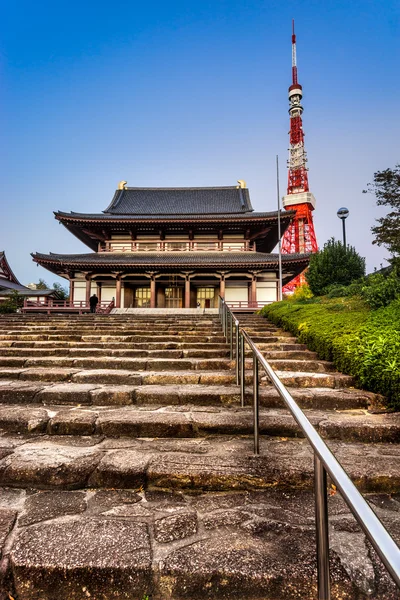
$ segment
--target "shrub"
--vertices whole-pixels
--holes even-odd
[[[361,295],[363,285],[362,280],[358,282],[354,282],[347,286],[339,284],[334,284],[330,285],[325,288],[325,292],[328,298],[339,298],[346,297],[357,296]]]
[[[337,369],[355,377],[357,384],[371,391],[385,395],[391,408],[400,410],[400,299],[394,301],[388,306],[372,311],[363,300],[358,298],[338,298],[336,299],[324,299],[318,304],[301,304],[293,302],[280,302],[264,307],[261,312],[276,324],[290,331],[312,350],[317,352],[320,358],[333,361]]]
[[[324,295],[329,286],[333,284],[339,284],[345,286],[359,279],[365,275],[365,259],[360,256],[353,247],[349,246],[345,248],[342,243],[333,238],[325,244],[323,249],[312,255],[311,254],[309,267],[306,273],[306,279],[311,291],[315,295]]]
[[[308,285],[306,284],[302,284],[295,289],[294,293],[287,296],[286,299],[289,301],[303,302],[313,298],[313,295]]]
[[[376,309],[387,306],[394,300],[400,297],[400,279],[395,268],[386,276],[381,273],[375,273],[366,278],[365,283],[361,290],[361,295],[372,309]]]

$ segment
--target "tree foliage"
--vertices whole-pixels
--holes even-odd
[[[356,251],[354,247],[348,246],[346,249],[341,242],[332,238],[325,244],[323,249],[310,256],[310,264],[306,274],[306,280],[313,294],[317,296],[327,293],[327,288],[333,284],[349,285],[349,284],[365,275],[365,259],[360,256]]]
[[[53,285],[52,289],[54,289],[57,293],[58,297],[63,300],[68,299],[69,295],[67,289],[57,282],[54,282]],[[39,290],[45,290],[50,289],[46,282],[43,279],[39,279],[38,283],[36,285],[36,289]]]
[[[36,285],[36,289],[41,290],[49,289],[47,284],[43,279],[39,279],[38,283]]]
[[[13,290],[7,299],[7,300],[0,302],[0,313],[14,313],[18,311],[22,307],[24,302],[24,298],[20,296],[17,290]]]
[[[374,180],[364,192],[368,191],[375,194],[378,206],[386,206],[392,209],[387,215],[377,220],[378,225],[374,226],[371,230],[376,237],[372,244],[382,245],[387,248],[394,258],[391,262],[400,264],[400,164],[398,164],[392,169],[388,169],[374,173]]]
[[[60,299],[63,300],[68,299],[69,295],[67,289],[57,282],[56,281],[53,285],[53,289],[57,292]]]

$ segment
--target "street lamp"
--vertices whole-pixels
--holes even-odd
[[[337,216],[342,220],[343,234],[343,242],[344,248],[346,251],[346,236],[345,221],[347,218],[349,214],[349,210],[345,207],[341,207],[337,212]]]

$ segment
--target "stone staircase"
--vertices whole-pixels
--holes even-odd
[[[0,317],[0,600],[114,600],[281,599],[316,599],[316,578],[312,452],[266,377],[261,373],[260,400],[261,457],[252,455],[251,385],[246,390],[246,408],[240,408],[240,395],[227,345],[217,315],[114,315],[106,316],[11,315]],[[239,315],[240,322],[258,346],[396,539],[400,539],[399,515],[400,507],[400,420],[397,414],[372,414],[368,408],[378,411],[381,400],[373,394],[355,389],[351,377],[340,374],[288,334],[255,315]],[[400,598],[345,505],[332,486],[330,499],[333,599]],[[250,353],[246,360],[246,381],[250,385],[252,363]]]

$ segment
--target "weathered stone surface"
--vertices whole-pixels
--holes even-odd
[[[142,488],[145,484],[146,478],[146,469],[151,455],[141,453],[129,450],[117,450],[108,453],[99,464],[96,470],[90,479],[90,484],[98,487],[129,488],[137,490]]]
[[[155,411],[147,412],[141,412],[127,408],[116,411],[111,411],[101,414],[98,420],[98,431],[107,435],[112,436],[159,437],[191,437],[194,435],[192,426],[187,417],[183,414],[168,412],[159,412]]]
[[[98,415],[96,412],[87,410],[68,410],[68,411],[59,411],[56,416],[51,419],[48,426],[48,432],[52,434],[65,435],[90,435],[94,433],[96,428],[96,422]]]
[[[360,534],[351,534],[334,530],[330,535],[330,545],[331,551],[340,557],[341,563],[348,575],[351,581],[355,583],[356,587],[366,595],[371,597],[376,592],[374,568],[370,558],[364,535]]]
[[[145,385],[137,388],[135,398],[137,404],[142,404],[146,405],[151,404],[159,404],[162,402],[171,405],[179,404],[179,396],[178,387],[187,387],[185,386],[152,385]]]
[[[17,512],[13,510],[9,510],[1,508],[0,511],[0,559],[2,556],[4,543],[12,528],[15,522],[17,516]],[[0,573],[0,582],[1,580],[1,571]]]
[[[145,372],[142,377],[142,381],[144,385],[172,385],[191,384],[195,384],[199,383],[200,376],[198,373],[188,372],[184,373],[166,372],[167,373],[159,372]]]
[[[12,567],[18,600],[55,600],[82,600],[89,597],[98,600],[126,600],[141,599],[152,588],[150,541],[146,525],[120,520],[79,519],[73,522],[35,525],[21,533],[11,555]]]
[[[38,394],[37,399],[38,401],[48,405],[51,404],[91,404],[91,399],[90,392],[96,387],[92,384],[81,384],[65,383],[63,384],[55,385],[45,388]]]
[[[77,372],[77,369],[60,368],[52,367],[46,368],[40,367],[25,369],[20,372],[19,378],[23,380],[52,381],[58,382],[68,380]]]
[[[342,375],[338,373],[329,374],[323,373],[313,373],[282,371],[277,371],[277,374],[286,387],[306,387],[311,388],[316,387],[339,388],[354,386],[354,379],[351,377],[346,375]]]
[[[0,406],[0,428],[8,432],[17,433],[39,433],[45,431],[49,418],[47,411],[42,408],[25,408],[14,406]]]
[[[366,444],[346,444],[342,443],[337,445],[335,450],[335,454],[341,464],[351,477],[359,489],[365,492],[373,492],[377,491],[389,493],[398,491],[400,483],[400,454],[396,454],[396,446],[392,447],[391,444],[378,446],[377,451]],[[387,452],[387,454],[381,454],[382,450]],[[329,442],[330,447],[333,442]]]
[[[7,485],[20,486],[36,486],[40,488],[69,487],[84,487],[89,476],[101,458],[101,453],[91,449],[53,445],[44,445],[32,443],[20,447],[0,462],[0,482]]]
[[[130,405],[135,403],[135,396],[137,388],[133,386],[125,385],[113,385],[110,386],[98,388],[90,392],[90,394],[93,404],[97,406],[126,405]]]
[[[278,454],[274,452],[274,443],[265,448],[261,457],[243,456],[243,448],[238,447],[236,452],[230,452],[223,456],[214,454],[202,455],[188,455],[181,453],[155,457],[150,463],[147,474],[149,483],[159,488],[218,490],[260,489],[284,485],[288,486],[309,487],[312,482],[312,457],[308,448],[297,445],[295,454],[293,446],[289,453],[282,452]]]
[[[0,370],[0,379],[4,378],[5,379],[18,379],[23,371],[24,370],[20,368],[16,368],[8,367],[10,368],[1,367]]]
[[[0,385],[0,402],[3,403],[12,404],[25,403],[23,404],[37,402],[36,396],[43,388],[43,386],[20,381],[9,381],[0,379],[0,382],[4,385]]]
[[[185,538],[194,535],[197,531],[197,516],[196,512],[192,510],[178,509],[173,508],[172,514],[156,519],[154,523],[154,535],[157,542],[166,543]]]
[[[142,497],[138,494],[130,490],[97,490],[88,498],[88,508],[91,512],[100,513],[107,511],[117,506],[134,504],[141,501]]]
[[[86,508],[85,494],[83,492],[57,491],[48,491],[36,493],[27,497],[25,502],[24,511],[19,520],[19,526],[29,525],[37,522],[49,520],[61,516],[78,514],[84,512]]]
[[[327,437],[351,441],[358,441],[376,443],[398,443],[400,440],[400,414],[370,415],[365,415],[355,414],[353,415],[345,414],[330,416],[320,424],[320,432],[322,436]]]
[[[88,370],[81,370],[73,376],[73,382],[105,384],[117,384],[140,385],[142,381],[141,375],[128,370],[96,369],[92,369]]]
[[[172,552],[163,562],[161,569],[161,577],[160,586],[165,600],[176,598],[195,600],[220,598],[225,599],[249,598],[271,600],[284,599],[313,598],[316,594],[316,568],[314,560],[314,540],[310,533],[299,538],[270,533],[262,538],[231,533],[203,540]],[[334,591],[340,591],[340,595],[333,595],[347,600],[354,599],[354,587],[338,564],[335,571]]]

